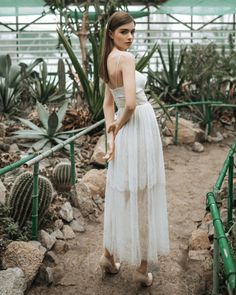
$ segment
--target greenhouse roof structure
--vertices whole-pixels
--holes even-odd
[[[164,14],[172,14],[195,15],[219,15],[232,14],[236,13],[236,1],[234,0],[223,0],[225,1],[219,0],[168,0],[160,6],[158,12]]]
[[[166,14],[174,14],[197,15],[217,15],[232,14],[236,13],[236,1],[234,0],[175,0],[160,0],[158,1],[136,1],[132,2],[133,5],[150,4],[159,4],[162,2],[164,3],[158,6],[157,13]],[[8,16],[31,15],[39,15],[45,13],[49,11],[49,7],[45,5],[44,0],[0,0],[0,16]]]
[[[9,16],[30,15],[39,15],[49,10],[50,9],[45,6],[45,2],[42,0],[1,0],[0,3],[0,16]]]

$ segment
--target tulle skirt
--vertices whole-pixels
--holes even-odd
[[[108,164],[107,178],[105,196],[104,225],[104,245],[110,253],[117,256],[121,261],[125,261],[132,265],[139,265],[142,259],[151,262],[156,262],[158,254],[163,255],[169,253],[169,244],[168,221],[165,188],[165,176],[162,145],[158,126],[152,106],[148,102],[144,104],[136,106],[135,111],[131,118],[122,128],[118,133],[115,140],[115,158]],[[120,108],[117,113],[118,119],[122,114],[123,108]]]

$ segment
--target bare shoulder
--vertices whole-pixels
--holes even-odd
[[[135,59],[134,55],[129,52],[123,52],[121,56],[121,62],[124,64],[135,64]]]

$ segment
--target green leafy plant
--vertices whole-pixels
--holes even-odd
[[[83,96],[84,100],[86,101],[92,114],[93,120],[98,120],[102,118],[103,114],[102,109],[104,89],[104,85],[100,83],[99,78],[98,72],[99,64],[99,49],[94,36],[91,33],[90,38],[92,46],[93,58],[92,56],[93,62],[93,79],[90,80],[88,75],[83,68],[83,67],[76,56],[70,44],[62,31],[63,30],[58,29],[58,33],[60,37],[60,39],[64,46],[70,58],[70,60],[79,78],[79,83],[77,87],[81,88],[82,86]]]
[[[27,139],[31,141],[38,141],[33,144],[31,143],[25,146],[30,146],[30,151],[46,150],[50,148],[54,145],[62,142],[69,137],[67,132],[59,132],[62,125],[62,121],[66,112],[68,103],[66,101],[56,113],[55,109],[51,114],[45,109],[41,103],[37,103],[37,110],[42,127],[39,127],[27,119],[19,118],[18,117],[19,121],[31,129],[19,130],[13,133],[15,138]]]
[[[0,114],[6,114],[11,115],[16,112],[18,106],[20,102],[20,97],[24,89],[22,81],[29,78],[29,77],[32,72],[33,68],[43,61],[41,58],[36,59],[31,65],[27,66],[23,64],[17,65],[12,65],[11,57],[7,54],[8,55],[1,55],[0,58]]]
[[[66,90],[65,89],[65,73],[63,73],[63,70],[65,70],[63,66],[63,60],[59,59],[58,64],[58,74],[59,78],[58,81],[56,76],[53,77],[48,75],[47,65],[45,61],[43,61],[42,66],[40,70],[40,75],[35,72],[32,78],[31,91],[33,97],[35,101],[37,101],[43,104],[56,101],[61,101],[59,100],[65,99]]]
[[[187,50],[186,55],[184,60],[183,71],[185,75],[186,80],[185,85],[183,88],[185,95],[185,99],[189,101],[207,101],[211,100],[218,101],[226,101],[226,93],[221,91],[224,79],[228,75],[221,55],[217,50],[216,46],[213,42],[206,45],[194,44]],[[208,114],[206,105],[191,106],[193,120],[194,119],[201,122],[204,126],[208,120]],[[214,108],[214,113],[216,110],[216,108]]]
[[[161,65],[161,70],[155,72],[152,70],[150,68],[148,72],[150,88],[154,93],[158,94],[159,98],[165,101],[175,102],[180,95],[181,91],[181,87],[185,77],[182,72],[183,65],[186,51],[187,47],[182,48],[178,55],[175,50],[174,43],[172,43],[167,45],[168,53],[167,60],[164,58],[161,47],[158,44],[157,49],[161,62],[160,67]]]
[[[236,95],[236,53],[235,49],[234,38],[230,32],[228,39],[228,44],[229,50],[226,54],[225,47],[225,46],[222,47],[221,58],[219,62],[220,62],[222,68],[225,72],[225,76],[222,77],[222,82],[220,86],[220,89],[221,93],[225,95],[225,101],[226,99],[229,103],[233,103]]]

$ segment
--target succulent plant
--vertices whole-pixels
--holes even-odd
[[[58,63],[58,70],[60,70],[59,78],[58,80],[56,76],[53,77],[48,75],[47,65],[45,61],[43,61],[41,69],[39,74],[35,72],[33,76],[33,82],[31,86],[31,92],[34,99],[34,100],[39,102],[43,104],[50,102],[62,100],[64,100],[66,96],[65,85],[65,78],[63,83],[63,79],[62,72],[63,68],[62,63],[64,64],[63,60],[60,59]],[[62,86],[64,82],[64,90],[62,90]],[[59,83],[60,80],[60,84]]]
[[[36,151],[49,149],[55,144],[61,143],[68,138],[68,134],[65,132],[58,132],[62,125],[62,121],[66,112],[68,103],[66,101],[62,106],[58,111],[59,112],[54,111],[50,114],[43,106],[43,105],[37,102],[37,109],[40,120],[44,128],[39,127],[30,121],[22,118],[18,118],[22,123],[31,128],[26,130],[19,130],[13,133],[16,138],[28,139],[31,143],[27,146],[30,146],[30,150]],[[38,141],[32,145],[32,140],[36,140]]]
[[[36,59],[32,64],[28,66],[24,64],[17,65],[13,65],[11,58],[9,54],[5,55],[0,55],[0,114],[6,114],[10,115],[17,111],[18,104],[20,103],[20,98],[23,91],[24,90],[22,82],[30,76],[33,70],[33,68],[43,61],[41,58]]]
[[[18,223],[21,228],[26,224],[26,221],[31,220],[32,212],[32,202],[33,180],[33,174],[27,171],[21,174],[16,178],[11,190],[9,198],[9,205],[11,208],[11,215],[14,221]],[[38,206],[39,209],[38,214],[38,219],[40,225],[44,216],[48,209],[52,199],[52,195],[53,189],[51,182],[45,177],[39,176],[38,180],[39,188],[39,193],[38,197],[39,201]]]
[[[70,190],[71,186],[71,164],[66,162],[61,162],[56,165],[53,171],[53,183],[55,187],[56,190],[61,191],[66,191]]]

